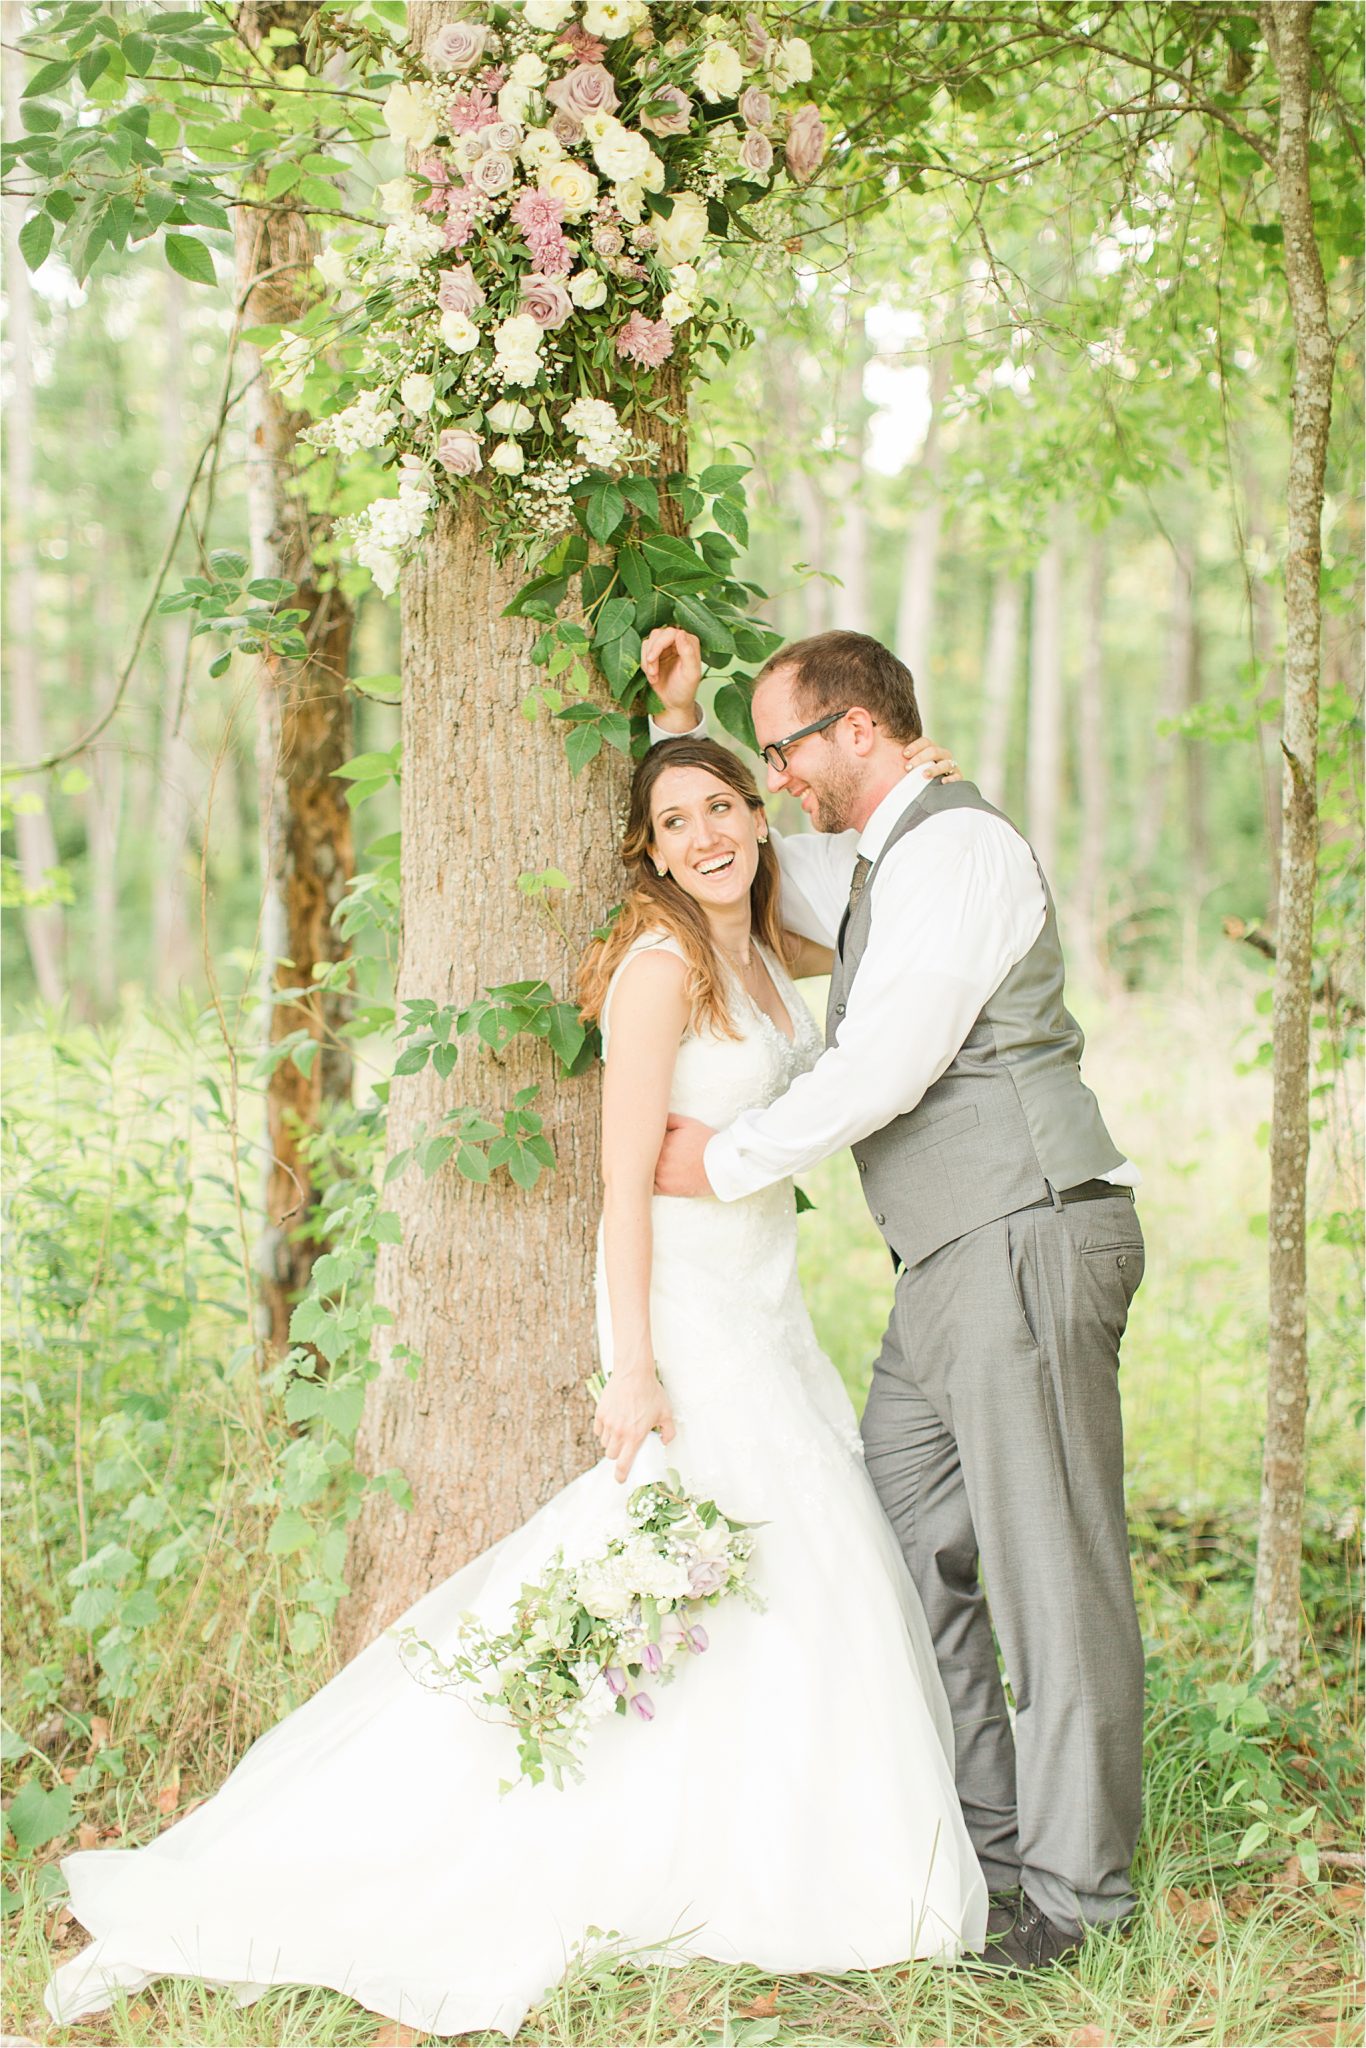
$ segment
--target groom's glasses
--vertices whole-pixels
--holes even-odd
[[[785,751],[793,746],[797,741],[825,730],[847,715],[847,710],[842,710],[792,732],[779,742],[770,743],[761,749],[762,757],[767,765],[776,772],[786,772],[788,764]]]

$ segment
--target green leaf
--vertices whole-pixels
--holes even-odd
[[[70,1789],[64,1784],[48,1790],[36,1776],[25,1781],[7,1808],[5,1820],[20,1853],[27,1856],[54,1839],[68,1832],[75,1817],[75,1805]]]
[[[626,501],[620,488],[615,484],[610,482],[601,486],[589,496],[585,510],[585,522],[588,531],[596,540],[606,543],[625,517]]]
[[[313,1526],[303,1514],[296,1509],[287,1508],[280,1513],[269,1532],[266,1547],[269,1554],[279,1556],[291,1554],[312,1544],[316,1538]]]
[[[194,237],[177,234],[167,234],[164,245],[166,257],[172,269],[190,281],[211,286],[216,284],[217,280],[212,258],[206,244]]]
[[[603,734],[598,723],[575,723],[568,727],[565,737],[565,751],[573,775],[578,776],[602,750]]]
[[[696,480],[698,487],[710,496],[726,490],[749,474],[749,466],[742,464],[713,464],[704,469]]]
[[[112,53],[107,44],[87,50],[82,56],[77,69],[82,85],[89,89],[109,66]]]
[[[714,707],[718,718],[726,730],[754,752],[758,751],[757,739],[754,730],[748,694],[735,681],[727,681],[717,690]]]
[[[1235,1854],[1235,1861],[1242,1862],[1269,1838],[1271,1830],[1265,1821],[1256,1821],[1246,1830]]]
[[[297,1654],[303,1655],[311,1653],[320,1646],[323,1635],[322,1621],[318,1614],[308,1609],[292,1615],[289,1624],[289,1641],[291,1650]]]
[[[42,64],[25,85],[21,98],[28,99],[58,88],[70,78],[76,67],[73,60],[57,60]]]
[[[275,164],[268,172],[263,193],[267,201],[276,199],[292,189],[299,181],[302,174],[300,166],[292,161]]]
[[[715,660],[728,660],[734,655],[734,644],[731,636],[707,607],[691,595],[680,591],[675,594],[674,606],[679,624],[696,634],[705,653]]]
[[[18,238],[19,251],[29,271],[38,270],[50,251],[54,237],[54,222],[47,212],[34,214],[21,228]]]
[[[638,604],[648,603],[653,595],[653,580],[644,557],[638,548],[629,546],[619,549],[616,555],[616,565],[622,582],[633,600]]]
[[[616,597],[606,600],[595,616],[593,634],[595,650],[618,638],[634,625],[635,603],[631,597]]]
[[[477,1146],[467,1143],[460,1147],[456,1160],[456,1168],[462,1177],[480,1184],[487,1184],[492,1174],[486,1154]]]
[[[62,127],[62,117],[57,109],[40,102],[25,101],[20,108],[21,122],[26,132],[36,134],[56,133]]]

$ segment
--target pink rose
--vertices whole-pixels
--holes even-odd
[[[452,135],[474,133],[498,119],[496,106],[488,91],[476,88],[455,96],[448,109],[448,124]]]
[[[563,148],[571,148],[577,145],[583,138],[584,131],[581,123],[572,115],[563,110],[558,110],[551,121],[551,132]]]
[[[651,369],[658,367],[672,355],[674,337],[671,325],[665,320],[651,321],[638,311],[633,313],[615,338],[616,351],[619,356]]]
[[[533,271],[522,279],[520,290],[523,310],[530,314],[542,329],[558,329],[572,313],[572,304],[567,291],[559,279]]]
[[[437,461],[451,474],[461,476],[473,475],[482,469],[481,443],[477,435],[465,428],[449,428],[441,433],[437,446]]]
[[[658,137],[669,137],[687,133],[691,122],[693,109],[691,100],[680,86],[664,84],[650,90],[647,105],[667,101],[674,111],[643,114],[640,120],[640,127]]]
[[[496,121],[480,130],[480,139],[486,149],[491,149],[504,154],[515,155],[520,148],[523,138],[523,131],[515,122]]]
[[[745,89],[739,100],[739,113],[748,126],[765,128],[770,124],[773,117],[772,102],[768,91],[752,86]]]
[[[481,60],[488,33],[487,27],[464,21],[458,21],[439,28],[429,47],[429,60],[434,70],[448,73],[468,71]]]
[[[620,254],[623,247],[623,238],[620,228],[609,222],[605,222],[592,229],[591,245],[595,253],[605,257],[612,257]]]
[[[475,277],[469,263],[464,263],[441,274],[437,302],[442,311],[471,315],[486,302],[486,295]]]
[[[592,115],[612,114],[620,104],[612,74],[601,64],[580,64],[546,88],[546,99],[580,123]]]
[[[791,121],[785,147],[785,160],[790,174],[799,184],[808,182],[822,161],[827,145],[826,133],[817,107],[808,102],[798,109]]]
[[[571,52],[583,65],[599,65],[606,53],[606,44],[600,39],[588,33],[577,21],[565,27],[558,35],[557,42],[568,47]]]
[[[496,198],[509,191],[515,181],[516,167],[512,158],[503,152],[489,151],[478,158],[469,170],[469,183],[486,198]]]
[[[747,129],[739,154],[739,161],[745,169],[757,175],[766,176],[772,169],[774,154],[770,141],[758,128]]]

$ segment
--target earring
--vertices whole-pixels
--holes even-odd
[[[660,865],[656,865],[656,873],[659,878],[664,878],[668,871],[666,866]]]

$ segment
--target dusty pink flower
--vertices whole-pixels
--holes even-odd
[[[585,65],[600,64],[606,53],[606,45],[602,40],[588,33],[577,21],[565,27],[556,39],[559,43],[567,46],[575,57]]]
[[[649,251],[655,248],[659,242],[656,230],[649,223],[643,222],[630,229],[630,240],[632,247],[639,251]]]
[[[438,293],[438,303],[441,310],[470,315],[486,302],[486,295],[474,275],[470,265],[465,263],[442,273]]]
[[[639,126],[657,137],[669,137],[686,133],[691,123],[693,103],[681,87],[671,84],[663,84],[651,90],[647,104],[667,101],[674,111],[669,112],[642,114]]]
[[[551,123],[551,132],[562,147],[572,148],[582,140],[584,131],[581,123],[572,115],[560,109],[555,114]]]
[[[758,87],[750,86],[740,95],[739,112],[746,125],[757,127],[768,127],[773,117],[772,101],[768,92]]]
[[[570,315],[573,309],[569,294],[558,278],[532,271],[522,279],[520,288],[522,308],[532,316],[541,329],[558,329]]]
[[[774,154],[771,142],[758,128],[750,128],[746,133],[739,152],[739,162],[748,171],[765,177],[772,169]]]
[[[480,130],[480,138],[486,148],[514,156],[520,148],[523,138],[523,131],[516,123],[499,120]]]
[[[445,25],[438,30],[429,47],[429,60],[433,69],[442,72],[462,72],[470,69],[481,60],[488,33],[486,26],[464,21],[459,21]]]
[[[614,275],[624,279],[640,281],[646,280],[649,274],[646,265],[631,257],[623,255],[612,260],[610,266]]]
[[[528,240],[539,238],[558,232],[564,217],[565,203],[562,199],[535,189],[527,189],[519,196],[510,209],[510,216]]]
[[[443,233],[445,249],[462,248],[473,232],[476,221],[487,211],[487,204],[481,194],[468,185],[451,186],[448,200],[447,215]]]
[[[817,106],[808,102],[798,109],[791,121],[785,147],[785,159],[789,171],[797,182],[804,183],[810,180],[824,157],[827,141],[825,130]]]
[[[492,94],[496,96],[507,82],[507,71],[501,67],[491,66],[480,74],[480,84]]]
[[[528,243],[537,269],[544,274],[556,277],[566,276],[572,268],[575,251],[574,244],[558,232]]]
[[[764,60],[771,45],[771,38],[757,14],[752,13],[746,16],[745,27],[746,33],[745,52],[748,68],[757,68]]]
[[[512,157],[501,152],[488,151],[477,159],[469,171],[469,181],[480,193],[489,198],[499,197],[508,192],[515,181],[516,167]]]
[[[669,358],[672,352],[674,336],[672,326],[665,320],[652,321],[636,310],[615,337],[616,352],[619,356],[651,369],[656,368]]]
[[[623,247],[623,238],[620,228],[610,222],[602,222],[592,230],[591,245],[595,253],[605,257],[612,257],[620,254]]]
[[[546,87],[546,98],[555,106],[580,122],[593,115],[614,113],[620,103],[611,73],[601,64],[581,64]]]
[[[452,475],[467,476],[477,473],[482,467],[481,443],[477,435],[465,428],[451,428],[443,431],[439,437],[437,447],[437,462]]]
[[[441,157],[433,155],[424,159],[420,166],[421,175],[430,182],[431,190],[421,202],[422,210],[434,213],[443,213],[446,208],[449,188],[451,182],[450,167]]]
[[[496,104],[488,92],[478,88],[455,95],[448,109],[448,124],[452,134],[474,133],[498,118]]]

